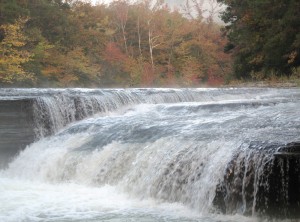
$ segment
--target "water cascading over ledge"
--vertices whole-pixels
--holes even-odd
[[[152,104],[161,103],[171,103],[204,100],[211,95],[205,92],[186,89],[186,90],[163,89],[159,90],[134,89],[130,90],[116,89],[99,90],[79,89],[0,89],[0,135],[2,139],[0,143],[0,149],[2,156],[0,163],[0,168],[6,165],[11,158],[28,145],[34,141],[47,136],[52,135],[70,123],[98,114],[104,115],[110,112],[117,111],[135,104],[148,103]]]
[[[25,135],[31,134],[36,141],[15,157],[4,172],[0,172],[0,189],[3,176],[14,179],[36,181],[53,184],[72,183],[95,187],[111,186],[128,195],[142,200],[153,199],[161,203],[179,203],[201,214],[222,213],[229,215],[239,214],[250,216],[285,218],[299,218],[299,176],[298,143],[292,143],[300,140],[299,90],[283,89],[142,89],[116,90],[84,90],[80,89],[58,90],[10,90],[0,93],[1,99],[11,106],[0,113],[9,126],[9,119],[24,124],[23,130],[31,128]],[[14,118],[6,114],[15,110]],[[47,218],[48,209],[40,214]],[[50,212],[50,216],[58,212]]]
[[[254,92],[253,90],[245,89],[240,93],[233,89],[222,89],[224,90],[210,89],[206,90],[202,89],[102,89],[40,89],[0,89],[0,136],[2,137],[0,149],[2,155],[0,167],[6,165],[9,160],[21,150],[34,141],[47,136],[52,135],[70,123],[98,114],[103,114],[115,111],[119,111],[124,108],[139,104],[179,103],[180,102],[206,102],[243,99],[254,99],[261,93],[265,96],[269,96],[263,91],[258,89]]]
[[[266,215],[270,217],[279,218],[300,218],[300,158],[299,154],[300,150],[300,143],[278,144],[274,144],[258,142],[252,142],[248,148],[239,151],[228,164],[225,173],[223,181],[219,183],[216,189],[216,195],[214,200],[214,204],[220,212],[228,214],[240,213],[251,216],[253,215],[262,216]]]

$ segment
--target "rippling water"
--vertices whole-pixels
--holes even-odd
[[[285,143],[300,141],[300,122],[299,107],[300,90],[252,89],[235,89],[227,90],[207,89],[172,92],[172,90],[139,89],[141,90],[122,91],[123,95],[127,95],[127,104],[123,101],[121,106],[114,100],[114,108],[103,112],[95,111],[78,122],[75,118],[56,129],[54,135],[42,138],[30,145],[13,160],[7,169],[0,171],[0,221],[115,221],[206,221],[210,222],[223,221],[261,221],[255,215],[244,217],[242,210],[234,215],[225,215],[218,213],[213,204],[216,187],[223,178],[226,167],[237,152],[248,147],[251,142]],[[104,92],[95,90],[91,94],[89,90],[66,91],[44,90],[42,94],[48,99],[77,94],[82,94],[88,98]],[[13,90],[0,93],[4,98],[38,97],[39,90]],[[104,93],[115,95],[113,90]],[[160,94],[171,93],[171,95],[164,97]],[[133,94],[136,100],[130,99]]]

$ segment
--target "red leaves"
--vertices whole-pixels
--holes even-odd
[[[121,62],[125,61],[126,57],[126,56],[120,49],[117,45],[117,44],[113,42],[109,42],[106,46],[105,48],[104,57],[106,61],[111,62]]]

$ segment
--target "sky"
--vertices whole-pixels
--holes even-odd
[[[92,0],[90,1],[94,4],[101,3],[105,3],[107,4],[113,1],[111,0]]]

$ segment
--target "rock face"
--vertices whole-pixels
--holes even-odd
[[[33,118],[33,112],[32,107],[33,101],[29,99],[23,99],[19,100],[1,100],[0,103],[0,151],[0,168],[5,167],[10,160],[21,150],[23,149],[29,144],[33,142],[35,137],[34,133]]]
[[[214,205],[223,213],[229,214],[240,213],[247,215],[251,215],[266,216],[278,218],[300,218],[300,170],[299,143],[291,143],[286,145],[274,144],[262,144],[254,143],[249,149],[240,151],[228,165],[225,174],[224,179],[218,186],[216,190],[216,196],[214,200]]]

